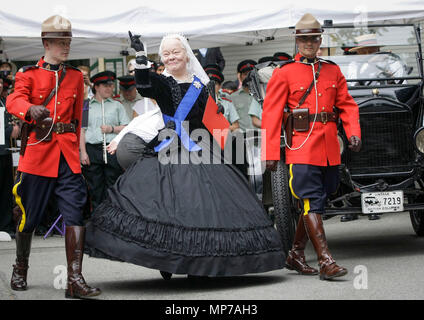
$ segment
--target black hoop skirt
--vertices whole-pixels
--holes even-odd
[[[161,164],[157,156],[140,159],[131,165],[108,192],[108,197],[94,212],[87,226],[85,252],[91,256],[127,262],[175,274],[187,274],[201,276],[230,276],[251,273],[259,273],[283,268],[285,259],[279,236],[261,203],[249,187],[247,180],[235,166],[223,164]]]
[[[185,274],[201,276],[229,276],[270,271],[284,268],[285,257],[279,235],[259,200],[250,188],[246,178],[235,166],[212,161],[220,164],[206,164],[198,159],[203,159],[202,154],[195,152],[189,153],[178,146],[171,147],[170,157],[178,157],[182,161],[170,161],[177,164],[164,164],[162,151],[156,156],[145,155],[129,166],[108,191],[108,197],[93,213],[86,230],[86,252],[91,256],[127,262],[175,274]],[[173,115],[179,104],[189,87],[189,83],[178,83],[171,77],[160,76],[145,69],[141,70],[136,69],[137,90],[144,96],[156,99],[163,114]],[[190,129],[203,128],[202,119],[208,95],[205,86],[186,118],[190,123]],[[208,151],[207,141],[198,141],[203,153]],[[220,154],[220,150],[207,153],[213,157]]]

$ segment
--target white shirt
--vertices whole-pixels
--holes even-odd
[[[155,108],[140,115],[136,117],[112,140],[118,144],[123,137],[127,133],[132,133],[138,136],[148,143],[157,135],[159,131],[165,127],[162,114],[158,106],[155,107]]]
[[[143,97],[143,98],[137,101],[132,108],[138,115],[141,115],[149,111],[156,109],[158,106],[149,98]]]
[[[207,52],[208,48],[200,48],[199,51],[202,55],[204,57],[205,57]]]

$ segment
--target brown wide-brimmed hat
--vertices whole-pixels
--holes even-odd
[[[356,44],[357,46],[350,49],[349,48],[349,52],[355,52],[359,49],[367,47],[378,47],[382,46],[378,44],[376,34],[363,34],[365,35],[361,35],[355,38]]]
[[[48,18],[42,23],[41,30],[41,35],[42,39],[53,38],[72,38],[71,23],[68,19],[58,15],[55,15]]]
[[[318,20],[311,14],[306,12],[296,24],[295,27],[295,35],[296,37],[301,36],[305,36],[322,35],[323,31],[322,27]]]

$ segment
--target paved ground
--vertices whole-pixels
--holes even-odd
[[[84,257],[83,274],[90,284],[100,287],[104,293],[98,299],[137,300],[183,300],[190,299],[194,300],[239,299],[243,300],[258,299],[274,300],[279,299],[424,299],[424,238],[415,237],[407,212],[400,214],[385,214],[379,221],[370,221],[365,217],[346,223],[340,223],[338,216],[325,222],[330,248],[338,263],[349,269],[348,275],[334,282],[321,281],[316,277],[306,277],[287,270],[282,270],[261,274],[210,280],[192,281],[183,276],[175,276],[169,281],[164,281],[158,271],[129,264]],[[63,277],[66,273],[66,263],[64,245],[64,239],[58,235],[44,240],[40,237],[34,237],[30,260],[29,279],[29,291],[17,292],[10,290],[9,284],[15,253],[15,242],[0,242],[0,300],[55,299],[64,299],[64,289],[55,289],[61,285]],[[316,265],[316,256],[308,244],[307,257],[311,265]]]

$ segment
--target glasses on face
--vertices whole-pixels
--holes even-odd
[[[296,38],[298,39],[298,40],[303,43],[311,42],[316,43],[320,41],[321,40],[321,36],[300,36]]]

